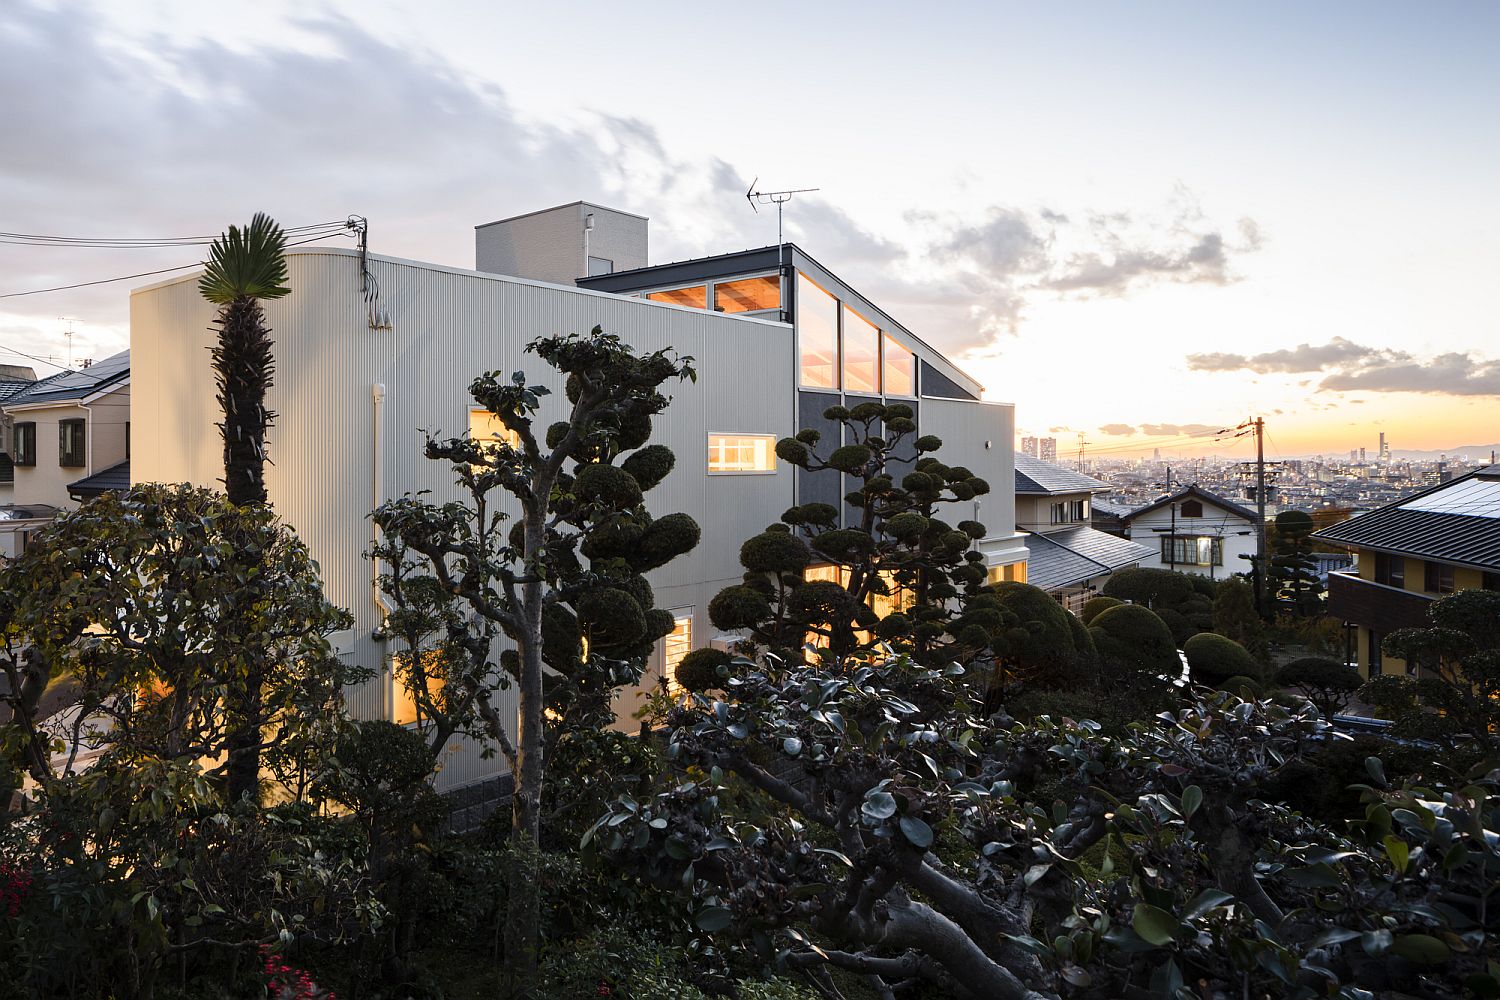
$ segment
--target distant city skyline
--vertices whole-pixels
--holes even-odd
[[[474,224],[583,197],[650,216],[653,261],[774,243],[776,219],[745,204],[746,186],[821,188],[787,206],[786,233],[979,378],[989,398],[1016,402],[1020,434],[1055,438],[1061,459],[1075,454],[1080,432],[1094,454],[1224,450],[1205,435],[1263,415],[1270,447],[1285,455],[1375,450],[1382,430],[1401,448],[1435,450],[1493,437],[1500,415],[1500,323],[1488,299],[1500,203],[1492,194],[1500,131],[1488,127],[1500,88],[1491,42],[1500,35],[1500,6],[1474,2],[1427,8],[1391,3],[1041,7],[987,3],[941,17],[892,5],[762,3],[749,30],[716,31],[714,14],[684,3],[508,8],[471,2],[420,6],[389,1],[214,5],[159,3],[10,4],[0,16],[0,89],[15,96],[0,172],[0,231],[68,236],[209,236],[264,209],[288,226],[367,215],[374,251],[472,268]],[[0,300],[0,364],[39,358],[73,358],[108,356],[128,342],[128,288],[152,278]],[[198,249],[86,250],[0,244],[0,296],[184,264]],[[702,44],[675,44],[686,23],[698,26]],[[764,117],[746,111],[780,100],[786,108]],[[669,44],[670,58],[641,57]]]

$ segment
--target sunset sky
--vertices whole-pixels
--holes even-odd
[[[1183,438],[1264,414],[1276,454],[1345,453],[1387,432],[1395,448],[1435,449],[1500,441],[1500,309],[1496,305],[1500,143],[1500,4],[1031,4],[759,3],[735,9],[692,3],[6,4],[0,12],[0,90],[6,105],[0,155],[0,231],[75,236],[209,235],[262,209],[289,225],[367,215],[376,252],[472,267],[474,224],[582,197],[650,216],[654,262],[774,243],[775,213],[752,214],[741,195],[755,176],[768,188],[820,187],[788,206],[788,235],[978,377],[991,398],[1016,402],[1021,433],[1055,434],[1068,452],[1082,431],[1095,449],[1197,453],[1207,446]],[[76,356],[101,357],[127,346],[127,289],[150,279],[0,300],[0,361],[26,363],[14,352],[63,359],[62,316],[74,320]],[[0,245],[0,295],[187,263],[185,250],[72,250]]]

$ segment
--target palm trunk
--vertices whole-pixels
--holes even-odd
[[[219,399],[224,418],[221,428],[224,444],[225,489],[229,500],[239,506],[268,502],[264,483],[265,435],[275,416],[265,407],[266,393],[273,381],[272,344],[259,301],[249,296],[239,296],[224,306],[219,314],[219,341],[212,351]],[[251,662],[229,709],[236,721],[227,741],[229,757],[227,768],[228,793],[232,802],[247,794],[258,802],[263,718],[262,691],[265,665]],[[259,555],[241,550],[240,555],[247,568],[257,560]]]

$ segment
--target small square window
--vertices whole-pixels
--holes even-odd
[[[650,292],[645,295],[647,299],[655,302],[671,304],[698,309],[707,309],[707,290],[705,285],[698,285],[689,287]]]
[[[769,473],[776,471],[775,435],[745,434],[709,434],[708,439],[708,473],[715,474]]]

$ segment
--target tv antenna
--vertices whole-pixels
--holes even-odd
[[[60,315],[57,320],[61,323],[66,323],[66,328],[63,334],[67,345],[66,358],[67,368],[71,369],[73,366],[73,342],[75,335],[73,324],[81,321]]]
[[[750,186],[746,193],[746,197],[752,208],[758,215],[758,204],[773,204],[777,207],[778,223],[778,247],[784,243],[782,225],[783,206],[796,194],[819,191],[819,188],[801,189],[794,189],[768,192],[756,190],[758,175]]]

